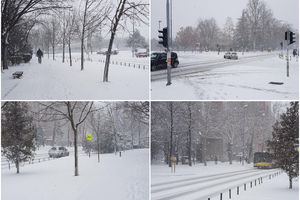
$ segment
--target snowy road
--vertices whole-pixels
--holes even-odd
[[[184,61],[177,67],[179,68],[173,68],[172,71],[172,77],[182,76],[187,75],[194,74],[192,73],[206,72],[210,70],[215,69],[222,67],[237,65],[265,59],[266,58],[270,58],[275,56],[275,54],[273,53],[269,53],[267,54],[251,55],[242,57],[238,60],[231,60],[222,58],[210,59],[202,61]],[[151,81],[161,80],[166,78],[166,70],[160,70],[158,71],[152,71],[151,74]]]
[[[165,178],[165,181],[156,181],[157,176],[153,176],[154,182],[151,186],[151,195],[153,200],[169,200],[173,199],[200,200],[207,200],[209,196],[212,199],[217,196],[221,193],[228,192],[229,189],[236,189],[238,185],[241,191],[244,190],[244,183],[247,183],[246,188],[254,187],[260,184],[271,176],[279,171],[278,169],[266,170],[261,170],[250,168],[251,169],[246,169],[223,172],[224,173],[211,173],[214,171],[212,170],[209,175],[197,175],[196,171],[193,172],[196,174],[191,174],[179,173],[177,176],[175,172],[175,174]],[[173,180],[166,180],[168,178]]]
[[[189,66],[180,68],[173,70],[172,75],[172,85],[166,87],[166,72],[161,71],[153,72],[151,76],[157,80],[151,82],[151,98],[155,100],[165,100],[169,99],[180,100],[224,100],[228,99],[233,100],[285,100],[298,99],[299,95],[299,68],[297,59],[293,57],[289,64],[289,77],[286,76],[287,72],[286,61],[273,54],[269,54],[271,55],[255,57],[259,55],[253,55],[249,58],[244,57],[239,60],[219,61],[215,61],[219,58],[208,57],[203,63],[209,63],[201,67]],[[278,85],[270,84],[270,82],[280,82],[284,84]],[[215,67],[213,62],[220,62]],[[194,61],[194,64],[201,61]],[[185,73],[185,68],[188,69]],[[190,62],[192,62],[190,57]]]
[[[100,159],[100,163],[97,162],[97,156],[95,155],[90,158],[87,156],[79,156],[79,176],[74,177],[74,157],[71,156],[53,160],[48,162],[43,162],[32,165],[26,165],[20,169],[20,174],[16,174],[14,170],[2,169],[1,199],[6,200],[20,199],[41,200],[92,200],[105,199],[118,200],[122,199],[135,200],[141,200],[148,199],[149,191],[149,149],[140,149],[138,150],[129,150],[122,153],[122,157],[114,154],[101,154]]]

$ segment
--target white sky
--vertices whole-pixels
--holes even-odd
[[[213,17],[215,18],[219,26],[223,26],[227,16],[231,17],[236,24],[237,19],[241,16],[242,11],[246,6],[249,0],[181,0],[172,0],[173,4],[173,38],[175,36],[181,26],[195,26],[200,18],[205,19]],[[274,15],[277,19],[282,20],[287,22],[293,26],[293,28],[299,29],[299,0],[264,0],[268,8],[272,9]],[[166,15],[166,0],[151,0],[151,38],[156,38],[158,34],[158,21],[162,19],[161,27],[165,27]]]

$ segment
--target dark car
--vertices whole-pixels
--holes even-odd
[[[151,71],[154,71],[159,69],[163,69],[167,68],[167,54],[165,53],[156,52],[151,54]],[[171,52],[171,64],[172,68],[176,68],[179,64],[177,53],[173,52]]]

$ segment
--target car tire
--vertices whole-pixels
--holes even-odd
[[[173,64],[173,68],[177,68],[179,64],[180,63],[176,62]]]

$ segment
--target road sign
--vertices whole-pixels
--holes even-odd
[[[86,134],[86,139],[90,141],[91,139],[92,141],[92,134]]]

